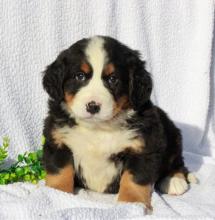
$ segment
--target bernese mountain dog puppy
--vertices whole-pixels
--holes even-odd
[[[43,85],[49,96],[49,111],[44,126],[44,135],[46,139],[44,150],[43,162],[47,172],[46,185],[66,192],[73,192],[76,186],[103,193],[118,193],[118,201],[129,202],[142,202],[148,209],[152,209],[151,202],[151,194],[154,186],[163,193],[178,195],[183,194],[188,188],[188,184],[195,178],[188,171],[184,164],[182,153],[182,139],[180,131],[168,117],[165,112],[153,104],[150,99],[152,88],[152,78],[145,68],[145,63],[141,60],[139,52],[131,49],[113,38],[104,36],[96,36],[91,38],[80,40],[62,52],[52,64],[47,67],[43,77]]]

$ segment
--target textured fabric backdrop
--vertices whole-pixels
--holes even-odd
[[[97,34],[113,36],[135,49],[141,50],[142,56],[147,62],[147,67],[151,72],[154,80],[153,101],[166,111],[182,130],[184,139],[186,163],[191,170],[196,171],[200,181],[199,185],[192,186],[188,193],[176,198],[166,195],[153,194],[154,215],[160,218],[173,217],[195,219],[214,217],[215,195],[214,191],[215,177],[215,76],[215,64],[214,60],[215,48],[213,41],[214,17],[214,0],[208,0],[83,0],[21,0],[0,0],[0,137],[8,135],[11,139],[9,164],[19,153],[35,149],[40,145],[43,123],[47,109],[47,94],[42,90],[41,80],[42,72],[48,64],[54,60],[60,51],[66,48],[79,39]],[[0,186],[0,219],[100,219],[140,219],[144,214],[143,209],[137,206],[118,205],[113,202],[113,196],[108,197],[110,204],[102,205],[106,197],[81,190],[78,196],[74,196],[42,187],[19,183],[14,185]],[[90,200],[95,200],[91,204]]]
[[[47,96],[41,87],[41,73],[49,63],[55,59],[58,53],[79,39],[97,34],[113,36],[135,49],[140,50],[143,57],[147,62],[148,68],[152,73],[154,81],[154,93],[153,98],[155,102],[167,112],[183,131],[185,146],[185,150],[206,155],[215,155],[215,144],[214,83],[214,74],[211,68],[211,59],[214,11],[213,1],[207,0],[193,0],[189,1],[183,0],[131,0],[127,1],[121,0],[116,1],[104,0],[89,1],[85,0],[77,1],[66,0],[62,1],[52,0],[23,1],[3,0],[0,3],[0,120],[0,136],[8,135],[11,139],[10,157],[13,159],[19,152],[35,149],[40,143],[43,121],[46,114],[46,104]]]

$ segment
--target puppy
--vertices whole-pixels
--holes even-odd
[[[43,162],[47,172],[46,185],[66,192],[73,192],[76,185],[84,188],[103,193],[118,193],[118,201],[129,202],[142,202],[148,209],[152,209],[151,202],[151,195],[154,185],[163,193],[178,195],[183,194],[188,188],[188,183],[195,179],[188,171],[184,164],[182,153],[182,138],[179,130],[162,110],[149,101],[152,89],[152,80],[150,74],[146,71],[144,62],[140,58],[139,52],[131,49],[114,39],[106,36],[96,36],[91,38],[80,40],[62,52],[52,64],[47,67],[43,77],[43,85],[49,96],[49,112],[44,124],[44,135],[46,139],[44,150]]]

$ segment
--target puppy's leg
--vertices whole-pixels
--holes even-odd
[[[186,168],[179,170],[174,172],[163,179],[162,179],[158,185],[159,190],[163,193],[169,194],[172,195],[180,195],[184,193],[188,190],[189,186],[188,183],[196,183],[198,182],[196,177],[191,173],[188,172]]]
[[[73,193],[74,189],[74,170],[72,165],[68,165],[63,168],[59,170],[59,172],[55,174],[49,173],[47,175],[45,181],[47,186],[60,190],[65,192],[69,192]]]
[[[73,192],[74,190],[74,177],[75,173],[73,165],[73,157],[72,153],[68,147],[64,145],[60,146],[53,144],[55,143],[49,142],[47,141],[44,146],[43,162],[47,173],[46,180],[45,178],[46,185],[63,191],[66,192]]]
[[[121,178],[119,192],[118,201],[129,202],[143,202],[147,209],[152,210],[151,201],[152,188],[151,184],[142,185],[135,183],[133,176],[129,171],[125,171],[122,176]]]

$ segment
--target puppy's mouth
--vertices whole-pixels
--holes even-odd
[[[113,117],[114,119],[114,115],[112,115],[102,116],[102,117],[98,114],[90,114],[92,115],[84,116],[80,116],[76,115],[75,118],[77,118],[81,120],[84,120],[90,122],[95,122],[95,123],[108,121],[112,119]]]

